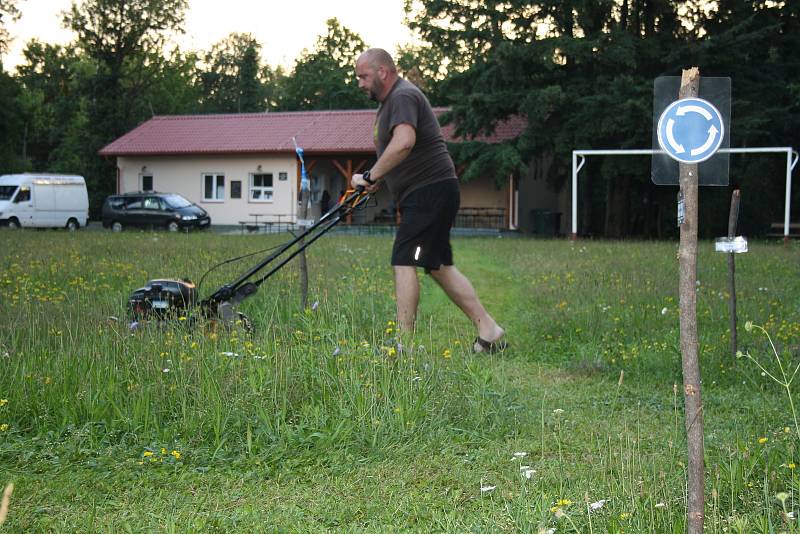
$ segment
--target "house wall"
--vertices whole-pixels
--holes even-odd
[[[253,221],[253,214],[259,214],[259,221],[275,220],[279,214],[282,221],[295,221],[297,214],[297,198],[296,185],[298,181],[297,165],[294,154],[281,156],[164,156],[118,157],[118,193],[140,191],[142,174],[153,176],[153,189],[157,191],[178,193],[209,211],[213,225],[238,225],[240,221]],[[456,226],[479,227],[485,226],[508,228],[514,213],[509,213],[510,187],[508,182],[498,189],[492,177],[482,177],[469,183],[460,183],[462,213],[466,211],[470,215],[461,215],[457,221]],[[320,197],[323,190],[329,190],[330,206],[335,205],[341,190],[348,185],[329,162],[321,161],[310,172],[314,193],[309,218],[317,218],[321,215]],[[382,188],[367,208],[353,215],[353,223],[388,222],[394,218],[394,204],[387,190]],[[249,198],[250,176],[254,173],[273,173],[273,202],[254,201]],[[222,202],[203,200],[203,175],[209,173],[225,175],[225,197]],[[475,215],[472,208],[504,210],[503,223]],[[231,185],[232,181],[241,181],[241,199],[231,199]],[[288,178],[281,182],[278,175],[283,171]],[[519,217],[524,219],[526,210],[520,207]]]
[[[510,229],[516,229],[514,217],[515,213],[514,203],[510,192],[511,184],[508,180],[500,188],[496,187],[494,176],[483,176],[460,185],[461,198],[459,215],[456,220],[455,226],[460,227]]]
[[[538,179],[528,176],[522,178],[519,183],[519,229],[524,233],[533,233],[547,236],[564,235],[570,232],[571,217],[570,213],[571,197],[570,186],[565,187],[560,191],[555,191],[549,187],[544,179]]]
[[[461,207],[503,208],[508,209],[508,182],[498,189],[495,184],[493,177],[482,177],[479,179],[468,182],[461,182],[460,186],[461,198]]]
[[[118,157],[117,162],[119,171],[118,192],[140,191],[142,174],[153,175],[153,189],[160,192],[178,193],[207,210],[214,225],[236,225],[241,221],[253,220],[252,214],[260,214],[259,221],[276,220],[277,215],[281,215],[281,221],[293,221],[296,215],[296,191],[297,169],[294,154],[283,156],[180,156]],[[257,201],[250,198],[250,178],[253,173],[273,173],[273,197],[271,201]],[[225,176],[224,200],[220,201],[208,201],[203,198],[203,175],[208,173],[221,174]],[[241,199],[230,198],[233,181],[241,181]],[[286,180],[279,180],[280,173],[286,173]]]

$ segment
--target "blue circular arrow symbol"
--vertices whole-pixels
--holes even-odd
[[[658,120],[657,133],[659,145],[671,158],[686,163],[698,163],[706,160],[713,156],[720,147],[724,136],[724,125],[721,114],[714,105],[707,101],[699,98],[686,98],[672,102],[664,111]]]

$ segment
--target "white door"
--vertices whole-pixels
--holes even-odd
[[[32,193],[30,185],[22,185],[18,190],[12,202],[13,214],[9,214],[10,218],[15,217],[21,226],[26,227],[34,226],[34,215],[35,211],[33,206]]]

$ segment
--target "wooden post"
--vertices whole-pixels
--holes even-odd
[[[349,189],[353,174],[360,173],[369,162],[366,160],[362,160],[355,165],[353,160],[351,159],[346,160],[346,165],[344,166],[337,160],[333,159],[332,162],[339,172],[344,177],[345,183],[345,190]],[[348,213],[345,218],[345,222],[348,226],[352,224],[352,213]]]
[[[728,264],[728,279],[729,307],[731,338],[731,355],[736,359],[737,347],[737,320],[736,297],[735,274],[735,253],[732,252],[728,254],[727,262]],[[740,200],[740,190],[733,190],[731,201],[728,226],[728,238],[734,238],[736,234]]]
[[[302,250],[299,255],[299,273],[300,299],[301,309],[303,310],[307,307],[308,297],[308,271],[306,255],[306,251]],[[308,209],[310,201],[310,188],[305,188],[301,186],[300,191],[298,196],[299,200],[299,207],[298,214],[300,219],[306,221],[308,216]],[[301,173],[301,164],[298,160],[298,177]],[[297,246],[302,247],[305,240],[300,240]],[[300,230],[304,232],[307,227],[301,227]]]
[[[680,242],[678,254],[680,275],[679,280],[680,308],[680,342],[684,388],[685,420],[688,458],[687,471],[687,533],[692,534],[702,534],[704,521],[704,457],[703,410],[701,396],[696,305],[697,252],[698,194],[698,164],[679,163],[679,187],[683,194],[685,218],[680,227]],[[698,96],[700,75],[697,67],[682,71],[679,99]]]

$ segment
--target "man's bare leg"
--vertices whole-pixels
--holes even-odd
[[[475,325],[478,330],[478,335],[483,339],[490,342],[494,342],[500,339],[505,332],[488,313],[481,303],[470,281],[454,266],[448,266],[442,265],[439,269],[430,271],[431,277],[440,285],[452,302],[456,304]]]
[[[413,333],[420,292],[420,286],[416,271],[416,267],[410,266],[394,266],[395,286],[398,328],[402,332]]]

